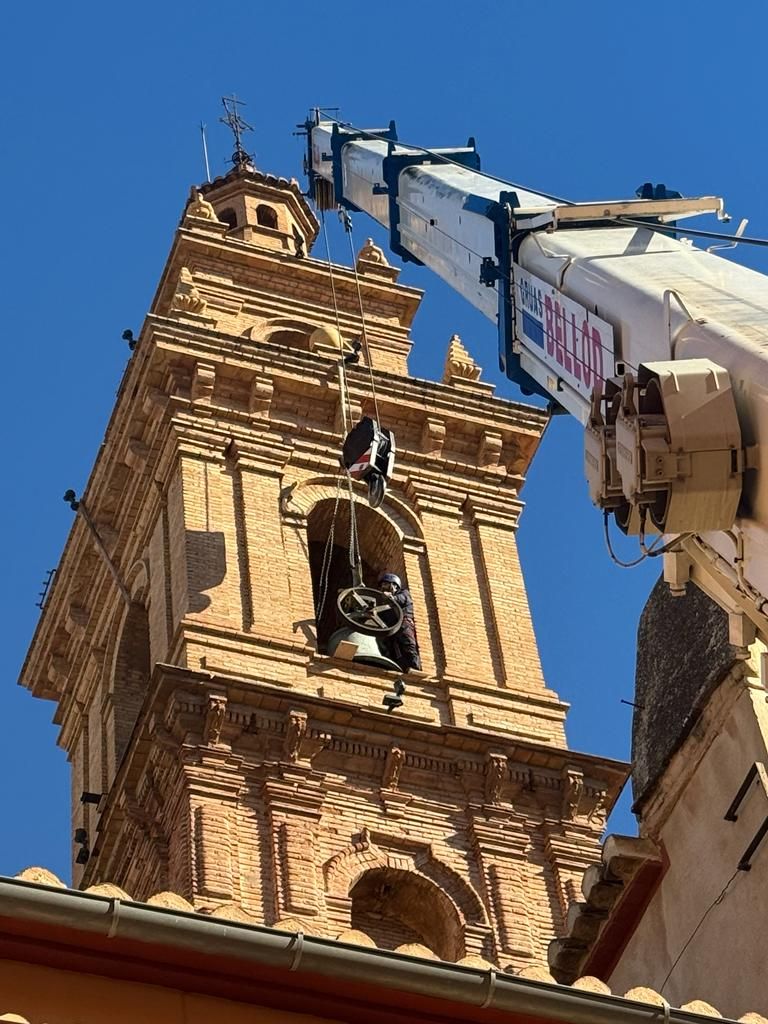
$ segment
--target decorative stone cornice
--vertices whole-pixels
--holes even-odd
[[[524,502],[512,495],[502,500],[494,500],[485,496],[472,494],[466,497],[463,507],[469,515],[473,523],[480,526],[487,526],[499,529],[513,530],[517,528],[524,506]]]
[[[623,905],[629,907],[629,893],[642,886],[646,890],[645,899],[635,899],[632,909],[635,920],[647,902],[648,894],[658,884],[664,869],[662,855],[657,847],[647,839],[610,835],[604,842],[599,863],[589,863],[584,872],[581,887],[584,900],[571,903],[567,917],[565,935],[550,942],[548,952],[549,965],[553,975],[560,984],[570,984],[583,973],[599,971],[600,976],[605,976],[605,968],[621,949],[621,937],[615,936],[615,950],[601,949],[601,937],[608,939],[612,922],[618,919]],[[626,920],[623,926],[624,932],[632,928],[632,920]]]

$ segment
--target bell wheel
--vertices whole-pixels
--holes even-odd
[[[344,623],[356,631],[367,635],[384,637],[392,635],[402,626],[403,610],[392,597],[376,589],[365,587],[353,587],[340,592],[337,601],[337,608]]]

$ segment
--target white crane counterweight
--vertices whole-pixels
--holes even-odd
[[[473,140],[458,150],[430,150],[398,143],[394,122],[386,129],[362,131],[332,120],[308,121],[310,190],[320,206],[365,211],[390,231],[390,248],[403,258],[428,266],[498,326],[500,368],[527,393],[540,393],[579,419],[586,428],[585,465],[592,498],[628,533],[661,532],[678,541],[664,557],[666,578],[678,591],[690,577],[730,612],[734,642],[746,644],[756,628],[768,640],[768,488],[763,483],[761,434],[768,429],[768,279],[692,244],[677,225],[684,218],[710,212],[725,220],[721,198],[685,198],[658,187],[654,198],[572,204],[483,174]]]

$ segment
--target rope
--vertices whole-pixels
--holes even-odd
[[[316,615],[316,623],[321,618],[327,597],[332,557],[333,541],[341,494],[342,476],[340,475],[337,482],[337,488],[331,525],[324,553],[320,579],[321,596]],[[359,573],[362,578],[362,565],[359,546],[359,536],[357,526],[354,493],[350,473],[345,470],[348,485],[350,509],[350,531],[348,557],[353,585],[355,581],[355,569],[359,567]],[[339,358],[339,377],[343,432],[342,438],[345,439],[351,427],[352,413],[343,351],[340,347]],[[321,211],[321,222],[326,252],[337,333],[341,342],[341,328],[337,296],[326,221],[324,211]],[[367,341],[363,322],[363,335],[366,347],[366,358],[370,359],[367,350]],[[362,314],[360,287],[358,282],[358,298]],[[373,395],[377,418],[378,418],[375,389]]]
[[[605,541],[609,556],[616,565],[622,568],[629,568],[637,566],[650,557],[657,557],[676,549],[677,545],[690,537],[690,533],[680,534],[671,541],[661,547],[658,546],[663,538],[663,533],[654,540],[650,546],[645,545],[645,533],[646,511],[644,507],[641,511],[641,527],[639,537],[639,544],[642,554],[637,558],[628,562],[621,561],[615,553],[610,538],[608,526],[609,510],[604,510],[603,520]]]
[[[341,344],[341,329],[334,275],[324,210],[321,213],[321,221],[326,251],[329,274],[336,326],[340,344],[339,361],[339,373],[340,393],[342,415],[343,437],[345,438],[350,428],[352,415],[349,395],[346,378],[346,371]]]
[[[361,286],[357,266],[352,227],[352,220],[348,212],[339,206],[339,215],[348,237],[350,250],[351,262],[353,268],[356,287],[361,324],[362,335],[361,339],[367,364],[376,420],[379,427],[382,425],[379,413],[376,391],[363,307]]]
[[[355,498],[351,476],[347,472],[347,478],[349,495],[350,515],[349,565],[352,571],[352,581],[354,586],[357,582],[355,578],[355,569],[359,570],[359,576],[362,581],[362,562],[359,544],[359,536],[356,519]]]
[[[339,474],[337,485],[334,508],[329,533],[324,551],[319,583],[320,599],[316,614],[316,624],[321,619],[327,597],[334,542],[335,527],[341,495],[341,491],[343,476]]]

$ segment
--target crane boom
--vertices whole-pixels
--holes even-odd
[[[399,257],[428,266],[498,326],[500,368],[526,392],[543,394],[579,419],[585,428],[585,469],[593,502],[612,514],[625,533],[665,533],[665,577],[677,593],[692,579],[729,611],[732,641],[746,647],[757,631],[768,642],[768,499],[761,434],[768,428],[768,281],[765,276],[695,246],[675,229],[683,218],[709,213],[726,220],[722,199],[711,196],[686,199],[659,186],[643,199],[571,203],[483,174],[473,139],[462,148],[431,150],[399,143],[395,128],[362,130],[319,116],[308,123],[310,190],[321,209],[340,205],[368,213],[390,232],[390,247]]]

